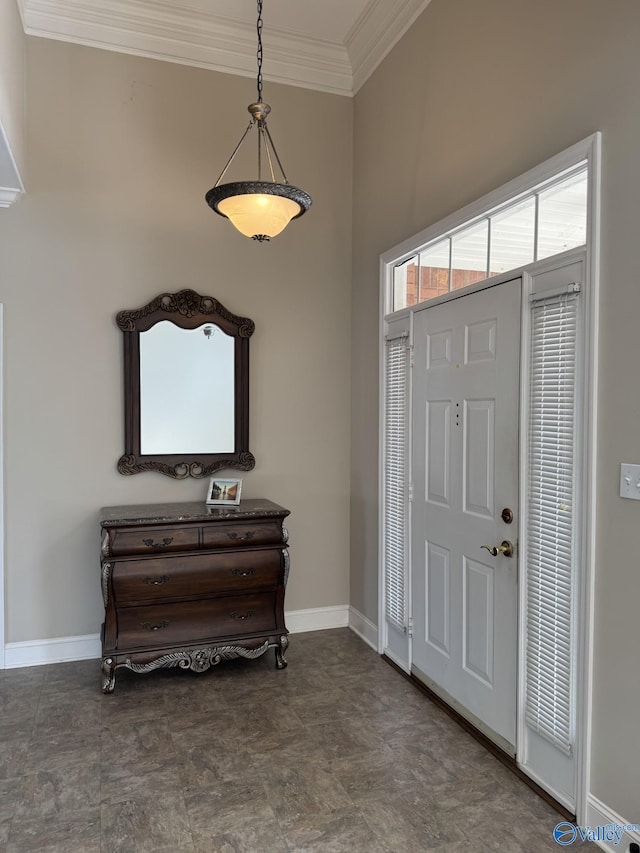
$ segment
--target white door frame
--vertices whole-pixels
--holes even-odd
[[[398,328],[404,320],[408,332],[413,330],[412,314],[425,305],[386,314],[390,301],[393,265],[415,252],[416,248],[481,215],[489,209],[530,190],[548,178],[583,161],[588,161],[589,206],[587,213],[586,246],[496,277],[453,294],[429,301],[434,304],[522,275],[530,275],[551,264],[559,266],[583,258],[585,262],[583,352],[584,399],[582,404],[583,442],[578,462],[583,485],[580,547],[583,555],[584,576],[578,606],[578,632],[576,748],[577,777],[576,784],[576,814],[579,824],[587,819],[587,801],[590,785],[592,704],[593,632],[593,613],[596,542],[596,505],[597,407],[598,391],[597,354],[599,309],[601,133],[595,133],[544,163],[384,253],[380,259],[380,344],[379,505],[379,586],[378,651],[384,654],[386,642],[384,585],[382,556],[384,552],[384,338],[390,319]]]
[[[4,442],[3,438],[4,412],[4,354],[3,331],[3,305],[0,303],[0,670],[5,668],[5,588],[4,559],[4,477],[3,458]]]

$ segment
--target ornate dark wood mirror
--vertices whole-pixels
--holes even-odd
[[[233,315],[214,298],[200,295],[192,290],[182,290],[176,293],[163,293],[140,309],[119,312],[115,321],[124,335],[125,451],[117,463],[120,473],[129,475],[145,471],[156,471],[178,479],[207,476],[225,467],[249,471],[255,466],[255,460],[249,449],[249,339],[255,328],[250,319]]]

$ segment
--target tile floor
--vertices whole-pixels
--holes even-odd
[[[541,853],[559,850],[551,834],[560,817],[482,747],[348,629],[292,635],[286,671],[276,671],[272,652],[258,661],[228,661],[202,675],[177,670],[162,670],[141,677],[119,669],[114,695],[102,696],[97,660],[0,672],[0,850],[7,853],[203,853],[320,851],[324,853],[406,853],[436,850],[440,853]]]

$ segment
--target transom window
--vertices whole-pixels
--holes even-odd
[[[392,289],[393,312],[413,306],[472,284],[580,246],[586,243],[587,216],[587,166],[586,162],[521,195],[439,237],[393,267]]]

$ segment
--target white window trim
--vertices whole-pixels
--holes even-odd
[[[4,374],[3,370],[4,360],[4,306],[0,303],[0,670],[5,668],[5,644],[6,640],[5,631],[5,587],[4,532],[4,440],[3,435],[4,413],[4,384],[3,380]]]
[[[578,822],[586,821],[591,769],[590,747],[592,723],[593,615],[596,534],[595,499],[597,460],[597,410],[598,388],[597,352],[599,310],[601,133],[597,132],[504,185],[398,244],[380,256],[379,399],[384,402],[384,337],[392,320],[396,330],[403,327],[410,332],[414,312],[522,275],[527,276],[544,269],[572,262],[581,255],[585,260],[584,293],[583,363],[584,392],[581,405],[583,431],[579,461],[583,498],[581,510],[581,550],[584,560],[584,576],[580,592],[578,630],[578,657],[576,668],[578,674],[576,759],[578,768],[576,791],[576,813]],[[585,246],[548,258],[421,304],[389,314],[384,313],[391,300],[394,265],[427,244],[532,190],[540,184],[586,160],[588,165],[587,239]],[[386,642],[384,588],[382,561],[384,542],[383,520],[384,470],[384,413],[381,405],[379,415],[379,609],[378,650],[383,653]],[[529,393],[523,386],[522,393]]]

